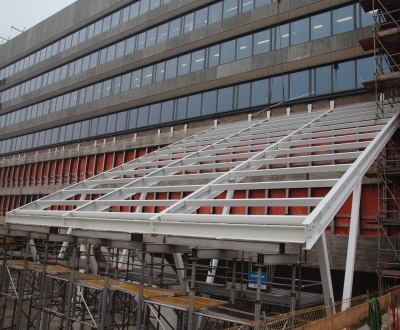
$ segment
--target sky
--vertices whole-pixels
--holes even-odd
[[[11,25],[21,30],[25,29],[26,30],[37,24],[52,15],[76,1],[77,0],[0,0],[0,37],[7,39],[11,36],[11,39],[21,33],[13,29],[11,32]],[[0,43],[5,40],[0,39]]]

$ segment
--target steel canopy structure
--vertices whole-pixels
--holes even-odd
[[[255,121],[249,121],[214,127],[64,189],[8,213],[5,221],[9,224],[18,224],[166,235],[255,241],[305,243],[308,250],[313,246],[344,202],[352,192],[400,123],[400,118],[395,107],[385,113],[385,118],[377,119],[374,104],[362,104],[354,106]],[[236,191],[282,189],[286,191],[285,198],[273,198],[266,193],[264,198],[237,198]],[[312,197],[311,188],[331,188],[325,197]],[[302,197],[291,197],[290,190],[307,188],[308,194]],[[252,214],[251,207],[264,207],[264,214]],[[285,210],[278,215],[268,211],[273,207],[281,207]],[[170,198],[154,199],[155,193],[168,193]],[[229,214],[232,207],[241,208],[244,214]],[[219,214],[210,214],[211,207],[219,207]],[[181,194],[181,198],[171,197],[173,192]],[[112,212],[117,209],[124,208],[125,212]]]

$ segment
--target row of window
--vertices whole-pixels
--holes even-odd
[[[152,29],[131,37],[109,46],[63,66],[4,91],[0,95],[0,102],[2,103],[69,77],[92,68],[114,60],[121,57],[142,49],[191,31],[204,26],[233,16],[239,14],[238,5],[238,1],[242,3],[242,0],[224,0],[205,8],[178,18],[170,22],[165,23]],[[270,3],[277,0],[262,0],[250,1],[244,0],[242,11],[253,9],[254,6],[259,7]]]
[[[61,52],[102,33],[140,15],[147,13],[149,11],[157,8],[164,4],[171,2],[171,0],[140,0],[108,16],[103,19],[99,20],[88,26],[40,50],[33,54],[24,58],[19,61],[8,66],[0,70],[0,80],[8,77]]]
[[[321,95],[337,92],[362,88],[362,82],[373,78],[373,57],[368,57],[360,59],[348,61],[279,76],[219,89],[124,111],[67,125],[6,140],[0,141],[0,154],[16,152],[88,138],[117,133],[129,130],[162,124],[241,109],[262,106],[296,98],[306,97],[313,93]]]
[[[211,67],[267,52],[273,49],[278,49],[306,40],[299,37],[301,31],[311,31],[314,37],[322,38],[330,35],[331,29],[315,33],[311,27],[318,25],[331,26],[332,17],[339,11],[343,15],[350,15],[355,6],[351,5],[331,12],[323,13],[286,24],[282,26],[259,32],[178,57],[101,82],[34,105],[27,108],[15,111],[0,117],[0,127],[7,126],[54,112],[86,103],[154,83]],[[113,59],[118,49],[115,45],[108,48],[103,56],[96,53],[65,66],[65,71],[72,70],[77,73],[76,68],[90,68],[92,63],[105,62],[111,51]],[[128,52],[130,43],[124,41],[121,48]],[[45,74],[46,79],[54,79],[54,75]],[[29,86],[28,81],[24,86]],[[285,37],[286,33],[290,37]]]

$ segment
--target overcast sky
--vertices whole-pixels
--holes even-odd
[[[76,1],[77,0],[0,0],[0,37],[7,39],[10,35],[12,39],[20,33],[14,29],[11,33],[11,25],[23,31],[23,28],[28,29]],[[2,39],[0,39],[1,44]]]

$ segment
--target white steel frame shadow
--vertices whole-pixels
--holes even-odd
[[[111,231],[121,231],[150,234],[272,242],[283,242],[304,244],[310,250],[317,242],[323,281],[330,284],[329,265],[324,237],[325,230],[347,198],[360,183],[363,176],[399,125],[398,106],[388,111],[385,119],[376,119],[376,104],[368,103],[324,111],[214,127],[79,183],[17,209],[7,214],[6,222],[11,223]],[[233,198],[234,191],[248,191],[253,189],[286,189],[286,198]],[[230,207],[243,207],[247,210],[255,206],[265,207],[285,207],[285,215],[259,214],[229,215]],[[166,193],[181,192],[181,199],[146,199],[150,193]],[[195,214],[200,207],[223,207],[223,214]],[[332,188],[324,198],[311,197],[311,189],[321,187]],[[307,187],[309,196],[302,198],[290,197],[289,190]],[[308,214],[290,215],[290,208],[307,207]],[[107,212],[124,206],[137,207],[135,212]],[[49,210],[54,206],[58,207],[73,206],[73,211]],[[331,288],[325,286],[326,299],[333,297]],[[95,200],[86,200],[86,195],[103,194]],[[143,207],[152,207],[154,212],[144,212]],[[219,195],[225,192],[226,199],[215,199]],[[155,207],[167,207],[162,211],[157,213]],[[355,239],[352,230],[349,243]],[[349,260],[348,267],[354,266],[354,261]],[[70,200],[79,194],[80,200]],[[182,192],[191,192],[186,198]]]

